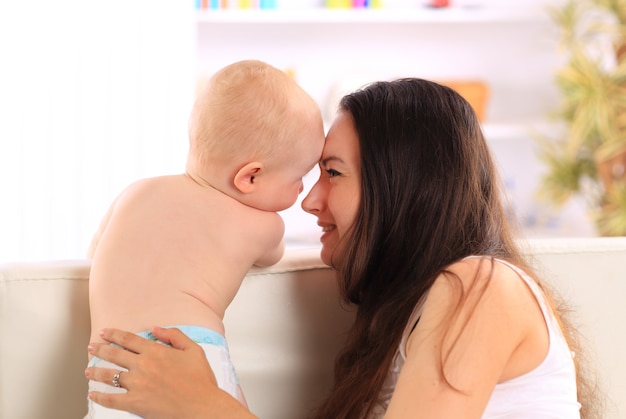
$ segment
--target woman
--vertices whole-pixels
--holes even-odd
[[[469,104],[450,89],[418,78],[375,83],[343,98],[337,118],[330,128],[320,163],[321,176],[301,206],[316,217],[323,230],[321,260],[337,269],[343,299],[359,306],[356,320],[344,349],[336,361],[334,390],[316,413],[315,418],[474,418],[487,417],[569,418],[592,417],[582,393],[577,398],[577,391],[586,389],[572,359],[573,337],[554,311],[544,288],[516,248],[500,197],[496,173],[476,117]],[[208,382],[213,379],[195,347],[176,331],[156,329],[157,337],[182,351],[150,343],[118,330],[106,330],[102,337],[130,349],[129,353],[107,345],[92,345],[89,352],[130,368],[120,383],[133,391],[121,396],[93,394],[89,397],[104,405],[133,411],[149,418],[177,417],[244,418],[255,417]],[[87,370],[89,378],[110,382],[115,370]]]

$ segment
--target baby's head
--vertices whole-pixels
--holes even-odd
[[[217,72],[198,95],[191,115],[189,136],[190,145],[187,169],[189,174],[234,197],[246,204],[263,210],[278,211],[292,206],[302,188],[301,178],[312,169],[320,157],[324,141],[323,125],[319,108],[313,99],[287,74],[261,61],[245,60],[227,66]]]

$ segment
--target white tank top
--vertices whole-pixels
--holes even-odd
[[[546,357],[541,364],[528,373],[496,385],[483,414],[482,419],[498,418],[503,419],[580,419],[580,405],[577,400],[576,378],[573,358],[556,318],[543,293],[535,281],[519,268],[505,261],[495,259],[511,268],[522,278],[532,291],[540,306],[549,332],[549,348]],[[391,398],[401,369],[406,359],[405,347],[410,334],[421,315],[426,294],[415,308],[407,324],[399,347],[379,397],[379,402],[370,416],[371,419],[383,418]]]

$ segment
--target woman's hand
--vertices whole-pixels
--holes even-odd
[[[106,341],[117,344],[122,348],[103,343],[91,343],[88,348],[90,354],[124,367],[129,371],[119,374],[118,383],[128,391],[123,394],[107,394],[91,391],[89,398],[100,405],[111,408],[128,411],[149,419],[194,418],[255,418],[252,414],[234,398],[217,387],[215,376],[205,357],[203,350],[179,330],[174,328],[153,328],[153,334],[161,341],[171,344],[171,347],[144,339],[134,334],[115,329],[106,329],[101,332],[101,337]],[[85,372],[87,378],[105,383],[112,383],[117,370],[93,367],[89,367]]]

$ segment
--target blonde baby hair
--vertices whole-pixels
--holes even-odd
[[[271,164],[274,157],[285,156],[293,143],[298,140],[303,129],[311,129],[314,123],[321,120],[319,108],[313,99],[286,73],[264,62],[256,60],[243,60],[224,67],[212,76],[205,87],[200,91],[191,114],[189,134],[190,148],[190,155],[203,165],[249,160],[259,160]]]

